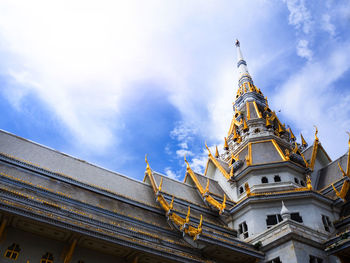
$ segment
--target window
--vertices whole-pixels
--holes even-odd
[[[282,263],[279,257],[275,258],[267,262],[268,263]]]
[[[330,229],[332,225],[331,226],[331,222],[328,216],[322,215],[322,220],[324,227],[325,230],[329,232],[330,232]]]
[[[295,183],[298,184],[299,184],[299,182],[298,178],[295,177],[294,180]]]
[[[309,262],[312,263],[321,263],[324,261],[322,259],[311,255],[309,257]]]
[[[266,177],[262,177],[261,182],[264,183],[268,183],[268,178]]]
[[[303,219],[302,218],[298,212],[294,213],[291,213],[291,220],[293,220],[300,223],[303,223]]]
[[[239,189],[239,193],[242,194],[244,191],[243,187],[241,186]]]
[[[46,253],[41,259],[40,263],[53,263],[53,255],[50,253]]]
[[[239,225],[239,229],[238,231],[241,236],[242,234],[244,238],[248,238],[249,237],[248,228],[246,223],[245,221],[240,224]]]
[[[11,246],[9,246],[5,252],[4,257],[15,260],[17,259],[19,255],[20,249],[18,244],[13,243]]]
[[[266,223],[267,227],[268,228],[272,227],[272,226],[277,224],[283,220],[280,214],[276,214],[272,215],[267,215]]]
[[[300,180],[300,184],[305,187],[305,182],[302,180]]]
[[[274,178],[274,182],[281,182],[281,177],[279,175],[275,175]]]

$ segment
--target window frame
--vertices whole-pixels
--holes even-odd
[[[19,244],[15,243],[13,243],[13,244],[9,246],[6,250],[4,254],[4,257],[9,259],[12,260],[17,260],[19,256],[20,250],[21,250],[19,246]],[[15,258],[14,256],[15,254]]]
[[[243,222],[239,224],[238,229],[239,236],[240,235],[242,235],[244,239],[248,238],[249,237],[249,233],[248,228],[246,221],[243,221]]]

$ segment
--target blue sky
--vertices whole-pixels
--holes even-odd
[[[232,105],[237,88],[236,55],[234,40],[238,38],[250,72],[256,84],[268,98],[271,107],[279,112],[280,119],[291,127],[297,136],[301,132],[311,145],[314,131],[313,125],[318,125],[320,141],[333,159],[347,151],[347,133],[350,127],[350,8],[347,1],[304,1],[300,0],[270,1],[97,1],[4,1],[0,4],[0,128],[20,136],[137,179],[143,179],[145,166],[144,157],[147,152],[152,168],[173,178],[182,179],[185,172],[183,157],[185,153],[193,168],[199,171],[203,169],[207,156],[203,143],[221,148],[232,118]]]

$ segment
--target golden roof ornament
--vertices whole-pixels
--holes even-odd
[[[245,132],[249,130],[247,129],[249,129],[246,121],[244,117],[243,120],[243,125],[244,123],[243,127],[243,131]]]
[[[228,138],[224,137],[224,149],[227,150],[229,149],[227,141],[227,139]]]
[[[301,135],[301,139],[302,145],[305,149],[308,145],[304,138],[302,134],[299,135]]]
[[[220,158],[219,157],[218,147],[216,145],[216,149],[215,156],[216,158]]]

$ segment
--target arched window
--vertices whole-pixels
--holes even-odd
[[[17,259],[19,255],[20,249],[18,244],[13,243],[11,246],[9,246],[5,252],[4,257],[15,260]]]
[[[239,189],[240,194],[242,194],[244,191],[243,187],[241,186]]]
[[[268,183],[268,178],[266,177],[262,177],[261,180],[262,183]]]
[[[303,186],[305,186],[305,182],[302,180],[300,180],[300,184]]]
[[[53,261],[54,259],[52,254],[50,253],[46,253],[41,259],[40,263],[53,263]]]
[[[275,175],[274,178],[274,182],[281,182],[281,177],[279,175]]]
[[[295,177],[294,180],[296,184],[299,184],[299,182],[298,178]]]

